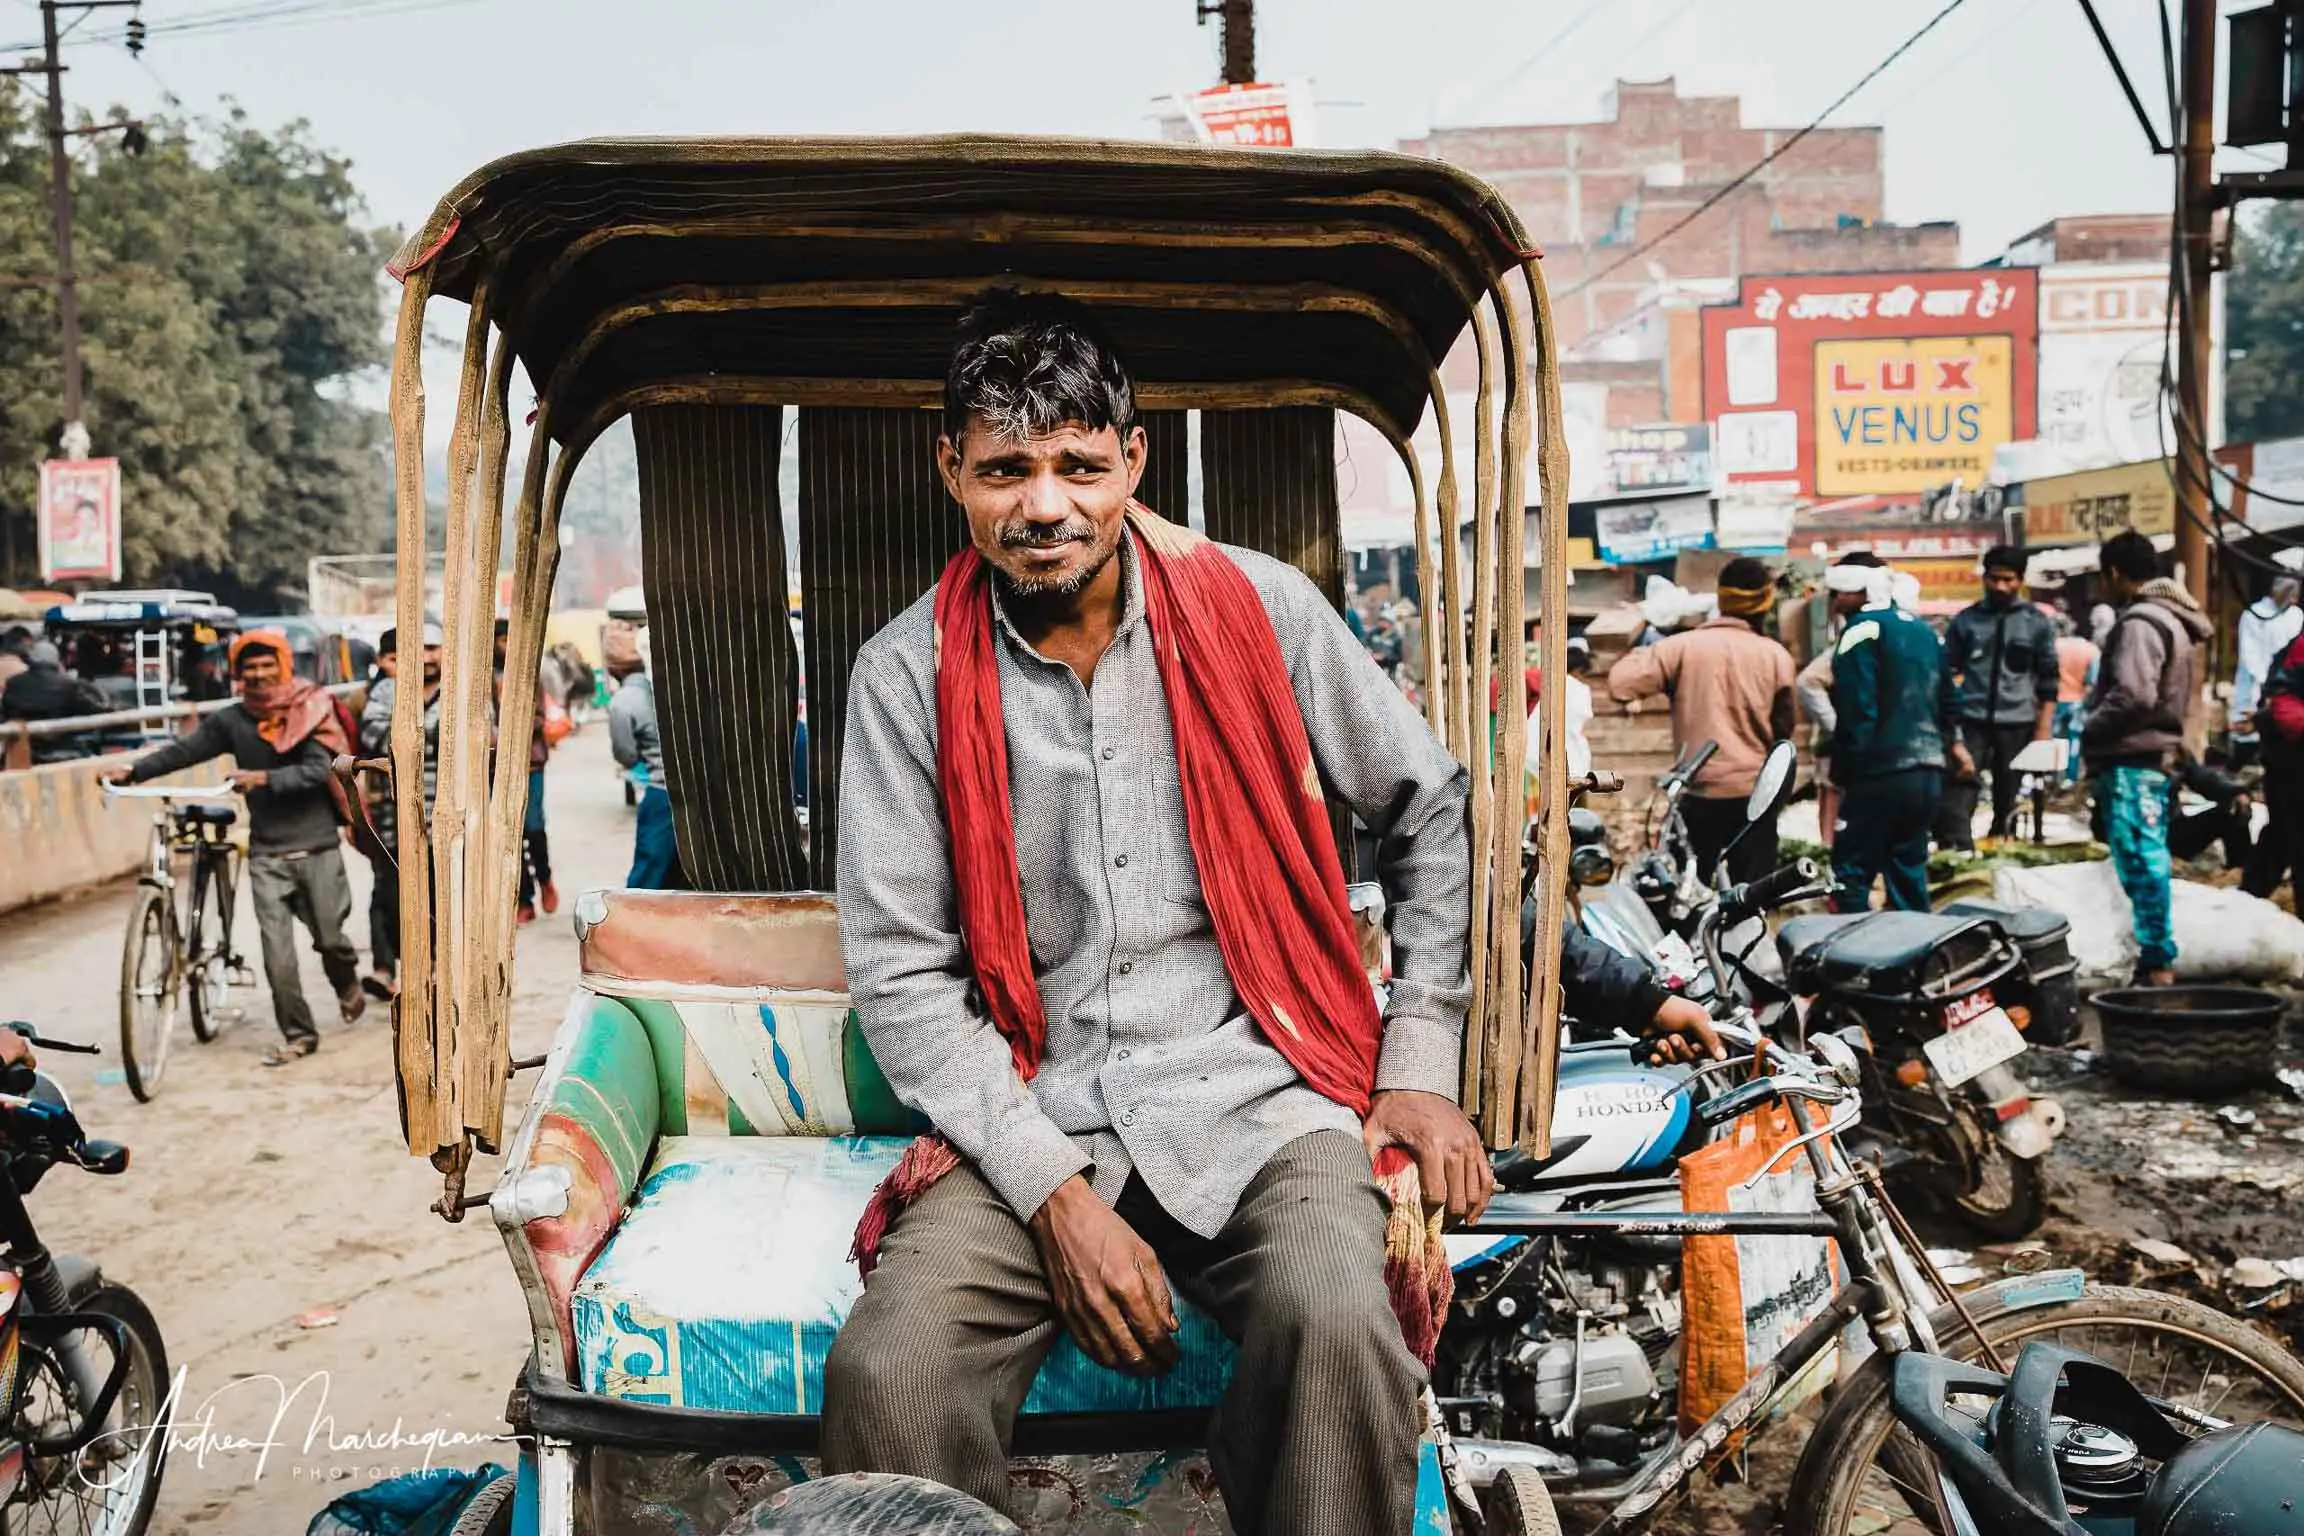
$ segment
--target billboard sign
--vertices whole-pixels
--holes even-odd
[[[1726,486],[1743,479],[1794,480],[1803,498],[1911,494],[1958,479],[1980,484],[2000,443],[2033,435],[2036,417],[2039,276],[2032,268],[1744,278],[1736,301],[1702,311],[1705,401]]]
[[[2064,264],[2040,270],[2037,438],[2056,455],[2055,464],[2076,470],[2132,463],[2164,456],[2176,441],[2162,397],[2161,372],[2168,340],[2168,274],[2165,264]]]
[[[42,579],[49,582],[77,580],[119,581],[122,573],[120,498],[121,478],[117,459],[45,460],[41,467],[37,520],[38,553]]]
[[[1608,430],[1607,458],[1612,486],[1617,493],[1686,488],[1710,490],[1713,476],[1710,430],[1703,424],[1666,423]]]
[[[2095,543],[2126,529],[2150,535],[2173,533],[2176,513],[2171,465],[2165,458],[2149,461],[2044,478],[2024,483],[2022,492],[2027,548]]]
[[[1304,146],[1314,142],[1308,124],[1310,92],[1302,83],[1227,84],[1195,92],[1178,93],[1188,121],[1199,142],[1272,148]]]

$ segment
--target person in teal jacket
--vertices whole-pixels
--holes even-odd
[[[1875,878],[1883,880],[1893,910],[1928,910],[1927,866],[1931,825],[1941,796],[1947,742],[1955,739],[1941,683],[1942,645],[1926,621],[1893,605],[1889,596],[1888,570],[1873,557],[1862,553],[1846,557],[1826,574],[1834,611],[1846,620],[1834,654],[1831,694],[1837,719],[1832,739],[1832,770],[1842,795],[1832,848],[1836,911],[1867,911]]]

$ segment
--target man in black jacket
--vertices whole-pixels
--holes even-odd
[[[283,1043],[264,1058],[273,1067],[311,1055],[320,1043],[311,1008],[304,997],[294,944],[294,923],[309,929],[346,1024],[358,1018],[365,1009],[357,953],[345,932],[350,918],[350,892],[340,848],[341,815],[333,786],[331,741],[345,748],[328,695],[293,675],[285,640],[273,632],[257,630],[234,642],[230,666],[243,698],[208,716],[193,733],[105,773],[106,782],[140,782],[229,754],[236,763],[229,782],[247,799],[250,831],[250,877],[266,977]]]
[[[2029,743],[2051,736],[2059,678],[2053,620],[2022,596],[2025,558],[2021,550],[1998,545],[1982,559],[1983,597],[1953,618],[1944,638],[1942,679],[1960,730],[1960,742],[1950,744],[1952,776],[1944,788],[1935,836],[1939,847],[1973,849],[1973,818],[1981,788],[1979,774],[1989,773],[1992,786],[1991,837],[2007,837],[2019,804],[2019,776],[2009,764]]]

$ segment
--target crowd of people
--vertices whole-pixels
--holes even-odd
[[[2134,913],[2140,982],[2168,984],[2177,958],[2169,895],[2175,860],[2197,858],[2216,845],[2249,894],[2268,897],[2304,863],[2304,614],[2296,575],[2279,574],[2240,617],[2225,728],[2229,746],[2210,751],[2187,745],[2187,717],[2201,700],[2208,619],[2144,536],[2124,532],[2103,543],[2095,587],[2102,597],[2083,618],[2025,595],[2026,552],[1999,546],[1980,559],[1980,595],[1940,629],[1920,614],[1918,582],[1865,550],[1847,554],[1823,572],[1832,634],[1803,668],[1776,635],[1778,605],[1788,588],[1765,562],[1744,556],[1720,569],[1711,617],[1674,633],[1648,632],[1609,669],[1604,686],[1630,712],[1659,697],[1669,708],[1676,753],[1716,744],[1681,803],[1693,855],[1709,870],[1727,849],[1726,878],[1746,881],[1776,866],[1779,843],[1771,825],[1735,841],[1763,758],[1804,719],[1814,742],[1820,826],[1831,849],[1837,910],[1865,910],[1878,886],[1892,909],[1927,910],[1930,853],[1975,850],[1980,809],[1987,839],[2011,837],[2027,779],[2089,783],[2091,830],[2104,844]],[[1421,686],[1421,641],[1405,647],[1404,601],[1356,625],[1379,662],[1411,693]],[[1570,757],[1588,765],[1589,651],[1570,643]],[[2259,760],[2265,822],[2259,835],[2246,768]],[[1530,724],[1541,679],[1529,669]]]

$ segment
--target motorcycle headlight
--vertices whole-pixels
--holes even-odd
[[[1587,846],[1575,850],[1570,856],[1569,871],[1572,882],[1580,886],[1594,887],[1607,885],[1613,879],[1615,868],[1611,853],[1604,846]]]

